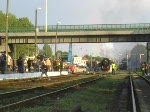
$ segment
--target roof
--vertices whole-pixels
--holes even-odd
[[[84,57],[82,57],[82,60],[88,61],[88,59]]]

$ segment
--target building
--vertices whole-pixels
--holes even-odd
[[[76,64],[80,66],[87,66],[87,63],[88,59],[84,57],[73,57],[73,64]]]

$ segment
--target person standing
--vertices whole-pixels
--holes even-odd
[[[45,74],[48,79],[48,80],[52,80],[48,77],[47,73],[48,71],[48,67],[46,65],[46,60],[43,59],[41,67],[41,73],[42,71],[41,75],[41,79],[44,74]]]
[[[115,75],[116,67],[116,65],[113,61],[112,66],[112,75]]]
[[[147,63],[145,61],[145,75],[148,75],[148,70],[149,68]]]
[[[6,70],[6,57],[5,52],[2,54],[0,54],[0,70],[2,74],[5,74]]]
[[[21,55],[17,61],[18,71],[20,73],[24,73],[24,64],[23,55]]]
[[[7,57],[8,61],[7,59],[8,62],[7,63],[8,71],[12,71],[12,59],[8,54]]]
[[[29,57],[27,62],[28,68],[28,72],[32,71],[31,70],[32,63],[30,58]]]
[[[145,64],[143,62],[141,69],[143,77],[145,74]]]
[[[48,71],[51,71],[51,62],[49,58],[47,58],[45,64],[46,62],[46,65],[48,69]]]
[[[27,66],[27,61],[28,60],[24,59],[24,70],[25,72],[28,71],[28,66],[27,68],[28,64]]]
[[[71,70],[72,74],[75,74],[75,65],[71,65]]]
[[[147,63],[145,62],[143,62],[141,66],[142,75],[145,76],[143,75],[148,75],[148,71],[149,67]]]
[[[145,61],[142,65],[142,75],[148,75],[148,71],[149,67],[147,63]]]

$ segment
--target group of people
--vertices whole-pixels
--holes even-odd
[[[141,65],[141,69],[143,77],[144,75],[148,75],[149,66],[148,65],[146,62],[143,62]],[[112,75],[115,75],[116,68],[116,64],[114,63],[112,63],[111,67],[112,65]]]
[[[42,60],[40,59],[36,59],[38,60],[28,58],[28,59],[23,58],[23,55],[22,55],[17,59],[16,63],[17,61],[18,72],[21,73],[28,72],[41,71],[42,66],[43,62],[46,66],[48,71],[52,71],[52,67],[51,60],[48,58],[43,58]]]
[[[27,72],[34,72],[34,68],[35,62],[33,61],[29,58],[28,61],[26,58],[25,60],[23,55],[19,55],[21,56],[17,59],[15,67],[16,67],[16,72],[22,73]]]
[[[20,73],[30,72],[34,72],[36,71],[41,72],[41,77],[42,79],[43,75],[47,75],[46,76],[50,81],[50,79],[47,74],[47,72],[52,71],[62,71],[63,67],[62,61],[61,59],[57,59],[53,61],[46,57],[44,57],[41,59],[35,59],[37,60],[29,58],[25,58],[23,54],[19,56],[20,57],[16,60],[12,60],[12,57],[11,59],[9,55],[8,62],[9,63],[6,63],[7,59],[7,57],[5,53],[0,53],[0,69],[1,73],[5,74],[5,71],[9,71],[4,68],[8,68],[10,72],[11,71],[14,71]],[[72,73],[75,73],[75,67],[73,66],[71,66],[71,69]]]

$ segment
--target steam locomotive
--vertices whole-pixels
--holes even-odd
[[[111,62],[108,58],[104,58],[100,63],[100,66],[101,70],[106,72],[110,70]]]

